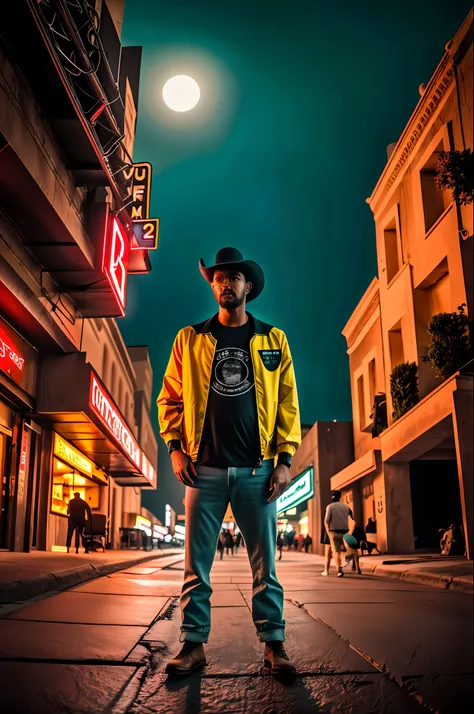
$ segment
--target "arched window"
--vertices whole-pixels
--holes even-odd
[[[118,381],[117,398],[117,403],[121,410],[123,409],[122,401],[123,395],[123,383],[121,378],[119,377]]]

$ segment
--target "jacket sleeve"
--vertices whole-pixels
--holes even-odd
[[[286,335],[283,332],[282,343],[282,350],[280,378],[278,396],[277,423],[277,452],[285,451],[293,455],[301,443],[301,429],[299,408],[297,390],[293,363]]]
[[[157,400],[158,410],[158,419],[160,427],[160,435],[166,443],[171,440],[178,440],[183,441],[183,436],[182,425],[184,405],[183,401],[182,380],[182,361],[183,339],[183,331],[180,331],[175,339],[166,371],[164,376],[162,388]]]

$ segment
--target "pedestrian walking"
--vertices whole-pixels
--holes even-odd
[[[342,558],[341,553],[343,548],[344,540],[343,535],[349,532],[349,517],[353,522],[353,517],[351,509],[340,500],[342,495],[338,489],[332,492],[332,503],[327,506],[324,521],[331,545],[331,551],[334,556],[336,563],[338,577],[343,577],[344,573],[342,566]],[[327,575],[329,570],[323,571],[323,575]]]
[[[282,558],[283,547],[285,543],[284,534],[280,531],[277,536],[277,547],[279,552],[279,556],[278,560],[281,560]]]
[[[277,517],[275,501],[289,485],[291,458],[301,441],[299,409],[293,364],[286,336],[280,329],[259,320],[246,311],[246,304],[260,294],[264,286],[264,273],[257,263],[245,259],[235,248],[224,248],[217,253],[214,266],[207,267],[200,261],[201,274],[211,286],[219,308],[218,314],[202,323],[182,329],[176,337],[158,401],[160,432],[168,447],[175,475],[186,487],[186,545],[185,578],[181,598],[183,648],[166,667],[169,674],[187,674],[206,663],[203,644],[207,642],[210,628],[210,571],[219,530],[229,502],[246,544],[253,575],[252,614],[259,638],[265,644],[264,663],[273,674],[295,673],[284,647],[283,590],[277,579],[275,565]]]
[[[235,539],[235,545],[236,555],[238,552],[238,548],[240,547],[242,539],[242,535],[240,531],[236,534]]]
[[[86,554],[89,552],[87,545],[84,540],[84,531],[86,527],[90,530],[91,526],[92,516],[91,510],[89,504],[81,498],[79,492],[75,492],[73,498],[69,501],[67,509],[68,521],[68,528],[66,542],[67,551],[68,553],[71,545],[72,537],[75,531],[75,543],[76,553],[79,553],[79,546],[80,538]]]
[[[328,576],[332,557],[331,545],[328,532],[327,531],[324,524],[322,525],[320,543],[325,546],[325,565],[324,569],[321,573],[322,576]]]
[[[225,547],[226,535],[224,529],[219,535],[217,543],[217,549],[218,551],[220,556],[220,560],[223,560],[223,558]]]
[[[229,551],[230,551],[232,556],[234,555],[234,538],[232,533],[228,530],[225,537],[225,541],[226,555],[229,555]]]
[[[312,544],[312,537],[308,534],[305,535],[303,542],[304,550],[307,555]]]

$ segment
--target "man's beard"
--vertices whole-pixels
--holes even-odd
[[[243,303],[245,298],[245,293],[240,297],[234,294],[223,294],[219,296],[219,306],[227,310],[239,308]]]

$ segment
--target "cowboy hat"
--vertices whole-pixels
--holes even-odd
[[[224,270],[233,268],[244,274],[247,281],[252,283],[252,288],[250,292],[247,296],[247,303],[259,296],[263,289],[265,281],[263,271],[257,263],[251,260],[244,260],[242,253],[238,250],[231,247],[220,249],[215,257],[215,264],[210,267],[206,267],[202,259],[200,259],[199,266],[201,273],[208,283],[212,283],[213,279],[214,271],[218,269]]]

